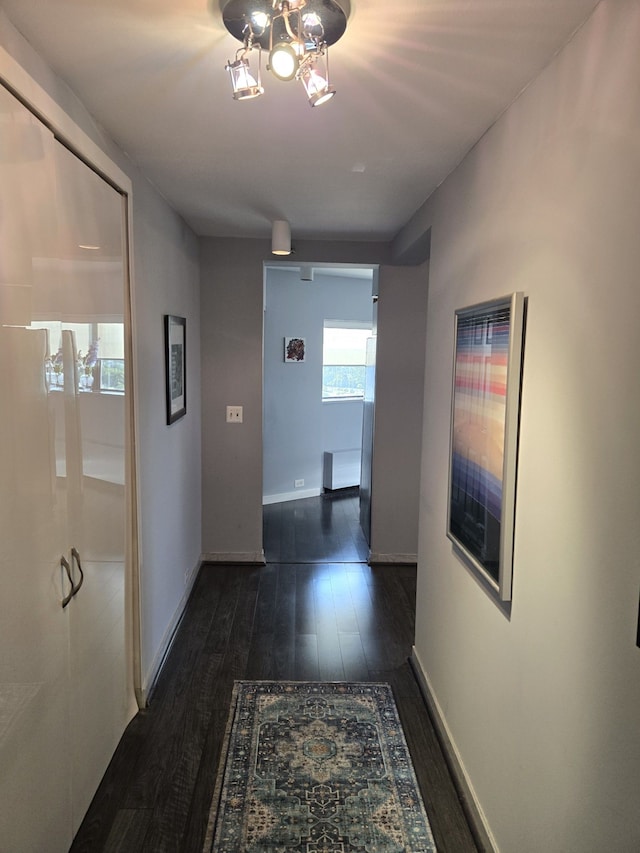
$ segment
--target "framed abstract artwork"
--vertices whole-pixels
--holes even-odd
[[[172,315],[165,315],[165,361],[166,383],[166,417],[168,425],[173,423],[186,414],[186,318]]]
[[[306,351],[306,343],[305,338],[297,337],[284,337],[284,361],[291,363],[300,363],[305,361]]]
[[[456,547],[502,601],[510,601],[512,592],[516,473],[524,328],[524,294],[519,292],[502,298],[456,311],[450,447],[447,534]]]

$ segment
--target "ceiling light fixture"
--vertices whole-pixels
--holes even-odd
[[[287,255],[291,254],[291,235],[289,222],[285,220],[275,220],[272,224],[272,254],[279,255]]]
[[[298,80],[302,83],[311,106],[318,106],[332,98],[336,91],[329,81],[328,48],[344,34],[350,7],[346,0],[265,0],[221,0],[223,20],[228,31],[244,45],[236,52],[235,62],[229,61],[226,67],[230,75],[234,100],[248,100],[264,93],[261,78],[261,50],[268,50],[267,69],[280,80]],[[255,70],[250,65],[255,56]]]
[[[300,280],[303,281],[314,282],[314,268],[310,265],[302,265],[300,268]]]

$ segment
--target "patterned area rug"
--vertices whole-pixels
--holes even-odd
[[[388,853],[429,853],[436,850],[391,690],[388,684],[288,682],[235,682],[224,756],[211,809],[205,853]]]

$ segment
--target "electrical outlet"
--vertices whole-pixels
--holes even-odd
[[[243,423],[243,406],[226,406],[226,423]]]
[[[298,479],[294,481],[294,486],[295,488],[299,488],[304,486],[304,479]]]

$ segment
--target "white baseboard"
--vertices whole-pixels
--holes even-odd
[[[457,748],[447,724],[446,719],[436,697],[426,672],[420,660],[415,646],[413,646],[410,661],[435,728],[449,768],[458,792],[461,803],[480,853],[499,853],[498,847],[489,827],[483,811],[467,773],[461,756]]]
[[[264,550],[252,552],[206,552],[201,555],[201,563],[207,563],[229,564],[262,565],[266,565]]]
[[[408,564],[410,565],[417,564],[417,554],[388,554],[370,551],[368,563],[371,565],[380,564]]]
[[[322,489],[319,487],[312,489],[297,489],[293,492],[283,493],[263,496],[262,504],[267,505],[313,497],[319,497],[322,493]]]
[[[136,691],[136,698],[140,709],[147,707],[149,699],[172,644],[201,565],[200,559],[185,577],[185,589],[182,597],[164,634],[150,667],[143,680],[142,687]]]

